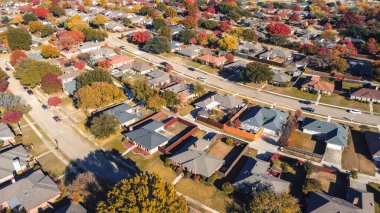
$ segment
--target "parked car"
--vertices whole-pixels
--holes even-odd
[[[5,68],[6,71],[10,71],[10,68],[8,67]]]
[[[48,109],[48,106],[44,104],[42,104],[42,108],[45,110]]]
[[[60,122],[61,120],[59,116],[54,116],[53,118],[56,122]]]
[[[198,77],[197,79],[203,82],[206,82],[207,78],[205,77]]]
[[[314,112],[316,110],[314,108],[308,107],[301,107],[301,111],[302,110],[310,112]]]
[[[120,45],[119,48],[122,49],[126,49],[126,46],[124,45]]]
[[[300,100],[299,102],[303,104],[310,105],[311,103],[311,101],[307,100]]]
[[[188,70],[193,71],[195,71],[195,68],[191,67],[189,67]]]
[[[361,114],[361,110],[355,109],[349,109],[348,112],[354,114]]]
[[[29,95],[33,95],[34,94],[32,90],[28,89],[27,92]]]

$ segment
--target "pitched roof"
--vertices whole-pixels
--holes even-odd
[[[63,88],[68,94],[73,94],[77,89],[77,81],[75,80],[72,81],[64,83]]]
[[[0,150],[0,179],[13,175],[13,173],[16,169],[13,164],[13,160],[18,159],[20,166],[26,166],[28,163],[29,158],[29,154],[26,150],[21,144],[17,146]]]
[[[224,56],[218,57],[210,55],[206,54],[208,55],[205,55],[198,57],[198,60],[204,61],[209,63],[216,64],[224,63],[226,60],[226,58]]]
[[[14,137],[15,136],[14,134],[7,124],[1,123],[0,124],[0,138]]]
[[[154,71],[147,74],[148,78],[149,77],[151,78],[146,81],[151,84],[155,84],[165,81],[170,80],[170,75],[166,72],[159,70],[158,71]]]
[[[315,90],[320,90],[324,91],[333,92],[334,90],[334,84],[333,84],[326,82],[320,81],[320,79],[318,78],[306,78],[304,84],[303,82],[302,88],[307,87],[311,87]]]
[[[123,103],[123,104],[118,105],[107,109],[102,112],[110,114],[116,117],[120,125],[121,124],[122,124],[130,121],[136,118],[137,118],[137,116],[128,112],[127,111],[133,108],[127,104]]]
[[[378,90],[371,89],[367,88],[360,88],[360,89],[352,93],[351,92],[351,96],[367,98],[378,100],[380,100],[380,91]]]
[[[275,73],[274,76],[273,76],[271,81],[280,83],[284,83],[290,81],[290,77],[288,76],[283,75],[278,73]]]
[[[195,57],[199,55],[201,48],[201,47],[196,45],[193,45],[189,46],[182,48],[179,50],[178,49],[178,53],[189,57]]]
[[[80,50],[84,50],[88,48],[93,48],[95,47],[100,48],[100,44],[98,43],[93,42],[89,41],[91,42],[85,42],[81,45],[80,45],[78,49]]]
[[[170,159],[171,159],[175,162],[180,164],[185,167],[191,170],[192,173],[202,175],[206,177],[209,177],[224,164],[224,160],[211,155],[199,150],[194,149],[190,149],[188,150],[180,153],[171,157]]]
[[[350,187],[349,187],[347,191],[347,193],[346,200],[351,203],[362,209],[363,212],[368,213],[374,213],[375,211],[374,204],[375,206],[374,194],[370,192],[364,191]]]
[[[264,108],[259,106],[255,106],[246,113],[244,113],[241,119],[241,123],[260,128],[262,127],[269,130],[276,131],[280,130],[286,121],[288,117],[288,113],[283,112],[279,110],[275,109]]]
[[[337,145],[342,147],[346,147],[347,145],[347,129],[342,125],[314,119],[310,118],[305,118],[303,122],[303,124],[302,128],[306,130],[317,132],[321,134],[325,134],[325,142],[331,144]]]
[[[23,206],[27,211],[37,207],[47,201],[59,195],[60,191],[57,186],[55,182],[48,176],[43,174],[42,170],[38,170],[18,180],[14,183],[0,188],[0,203],[7,202],[11,209],[19,205]]]
[[[235,108],[244,103],[243,102],[243,101],[235,97],[229,95],[213,94],[209,96],[205,98],[204,98],[199,101],[195,103],[196,106],[204,108],[211,103],[215,102],[216,107],[217,106],[219,105],[226,108]]]
[[[179,84],[175,84],[164,89],[166,91],[171,91],[175,93],[179,93],[185,91],[189,91],[190,89],[190,85],[183,83],[177,83]]]
[[[115,56],[110,56],[108,59],[110,60],[110,64],[112,65],[124,62],[132,62],[134,59],[131,57],[127,55],[113,55]]]
[[[134,61],[132,64],[132,69],[137,70],[135,71],[141,72],[153,69],[153,67],[149,64],[145,62]]]
[[[374,157],[380,157],[380,133],[374,132],[367,132],[369,131],[365,132],[365,137],[370,154]]]
[[[357,212],[361,212],[359,208],[356,206],[350,203],[345,200],[335,197],[319,192],[310,192],[308,197],[306,201],[307,205],[307,209],[306,212],[320,213],[333,212],[351,212],[349,213]]]
[[[266,173],[270,166],[270,162],[260,160],[255,158],[249,158],[245,164],[243,168],[235,180],[233,185],[240,187],[251,187],[255,184],[260,184],[271,187],[276,193],[286,192],[289,191],[290,182],[271,176]]]

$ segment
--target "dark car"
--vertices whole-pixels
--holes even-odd
[[[316,110],[314,108],[308,107],[301,107],[302,110],[310,112],[314,112]]]
[[[44,110],[48,109],[48,106],[44,104],[43,103],[42,107]]]
[[[33,91],[28,89],[27,92],[29,95],[33,95],[34,94]]]
[[[56,122],[60,122],[61,120],[58,116],[54,116],[53,118]]]
[[[189,67],[188,70],[193,71],[197,70],[196,69],[192,67]]]
[[[311,101],[305,100],[300,100],[299,102],[303,104],[310,105],[311,103]]]
[[[6,71],[10,71],[10,68],[8,67],[5,68]]]

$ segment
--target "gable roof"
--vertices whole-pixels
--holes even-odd
[[[77,81],[74,79],[75,80],[64,83],[63,87],[64,91],[65,91],[69,94],[73,94],[77,89]]]
[[[204,108],[210,104],[214,102],[216,106],[220,106],[231,109],[231,108],[235,108],[243,104],[243,101],[235,97],[228,95],[214,94],[210,94],[212,95],[207,96],[194,104],[194,105],[199,107]]]
[[[14,134],[7,124],[1,123],[0,124],[0,138],[16,137],[15,136]]]
[[[109,108],[102,112],[110,114],[116,117],[120,125],[121,124],[122,124],[130,121],[136,118],[138,117],[128,112],[127,111],[133,108],[127,104],[123,103],[122,104]]]
[[[183,83],[177,83],[179,84],[175,84],[164,89],[166,91],[171,91],[175,93],[179,93],[185,91],[189,91],[190,89],[190,85]]]
[[[262,127],[269,130],[276,131],[280,130],[286,121],[288,117],[288,113],[283,112],[279,110],[275,109],[264,108],[259,106],[254,106],[256,107],[251,108],[248,112],[243,114],[242,118],[240,119],[242,123],[248,125],[260,128]]]
[[[333,92],[334,90],[335,85],[327,82],[320,81],[320,79],[318,78],[306,78],[302,86],[302,88],[308,87],[312,87],[315,90],[320,90],[324,91]]]
[[[360,88],[360,89],[356,91],[351,93],[351,96],[367,98],[378,100],[380,100],[380,91],[378,90],[371,89],[367,88]]]
[[[135,71],[142,72],[147,71],[153,69],[153,67],[149,64],[144,62],[134,61],[132,64],[132,69],[137,70]]]
[[[346,199],[348,202],[353,204],[361,209],[362,209],[363,212],[368,213],[375,213],[375,209],[374,206],[375,204],[374,195],[373,193],[357,189],[355,189],[351,187],[349,187],[347,191],[347,194]],[[356,200],[357,198],[357,202]]]
[[[373,158],[374,157],[380,157],[380,133],[374,132],[367,132],[369,131],[365,132],[365,137],[369,151]]]
[[[28,163],[29,158],[29,154],[26,150],[22,145],[18,145],[18,146],[8,148],[8,147],[0,151],[0,179],[13,175],[13,173],[15,169],[13,162],[14,159],[18,159],[20,166],[26,166]]]
[[[199,55],[200,53],[201,47],[196,45],[192,45],[190,46],[189,46],[182,48],[179,50],[178,51],[179,54],[184,55],[190,57],[195,57]]]
[[[127,55],[113,55],[115,56],[110,56],[108,59],[110,60],[110,64],[112,65],[124,62],[128,62],[128,63],[133,61],[134,59],[131,57]]]
[[[325,142],[331,144],[343,147],[347,147],[347,129],[342,125],[323,121],[310,118],[305,118],[303,122],[303,124],[302,128],[310,131],[317,132],[321,134],[325,134]]]
[[[288,76],[283,75],[278,73],[275,73],[274,76],[273,76],[271,81],[280,83],[284,83],[290,81],[290,77]]]
[[[29,211],[34,208],[59,195],[60,191],[57,186],[55,182],[48,176],[44,174],[41,170],[37,170],[30,174],[21,178],[14,183],[0,188],[0,203],[7,202],[11,209],[19,205],[23,206],[27,211]]]
[[[306,212],[320,213],[333,212],[361,212],[359,208],[356,206],[350,203],[345,200],[335,197],[319,192],[310,192],[308,197],[306,201],[307,205],[307,209]]]
[[[205,55],[198,57],[198,60],[204,61],[209,63],[216,64],[224,63],[226,60],[226,58],[224,56],[218,57],[210,55],[206,54],[208,55]]]
[[[148,78],[149,77],[151,78],[146,81],[150,84],[155,84],[165,81],[170,80],[170,75],[166,72],[159,70],[158,71],[154,71],[147,74]]]

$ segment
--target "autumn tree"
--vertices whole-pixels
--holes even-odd
[[[91,24],[92,24],[98,27],[104,26],[108,21],[108,18],[106,16],[102,15],[97,15],[96,17],[91,20]]]
[[[250,202],[250,206],[251,212],[299,212],[300,208],[295,198],[294,198],[289,194],[284,192],[282,193],[276,193],[270,189],[266,189],[259,192],[254,195],[252,201]]]
[[[49,12],[49,10],[45,8],[39,7],[35,9],[34,9],[33,13],[39,18],[44,19],[48,16]]]
[[[23,113],[21,114],[25,114],[27,113],[31,110],[31,106],[29,105],[25,105],[21,103],[21,97],[8,93],[3,93],[1,94],[0,95],[0,107],[1,107],[8,111],[17,111]]]
[[[61,91],[62,91],[62,83],[57,74],[52,72],[49,72],[45,75],[44,75],[41,81],[41,89],[48,94],[55,93]]]
[[[277,34],[281,34],[285,36],[289,36],[291,32],[291,31],[290,27],[285,24],[277,22],[275,23],[270,25],[269,28],[269,32],[273,35]]]
[[[165,99],[157,95],[156,95],[152,97],[147,101],[147,104],[148,108],[149,108],[157,112],[161,110],[161,108],[165,106],[166,104],[166,103]]]
[[[287,38],[282,34],[276,34],[274,35],[273,35],[269,38],[269,42],[276,45],[280,46],[284,46],[288,44],[289,42]]]
[[[61,69],[56,66],[51,65],[47,62],[40,61],[36,61],[31,59],[26,59],[25,61],[24,59],[16,69],[15,75],[19,80],[22,85],[27,85],[33,87],[35,87],[37,84],[41,83],[42,77],[46,75],[48,72],[52,72],[58,75],[62,74],[61,73]]]
[[[23,115],[21,112],[17,111],[6,111],[2,116],[2,123],[9,124],[11,124],[19,122]]]
[[[231,28],[230,24],[226,21],[221,21],[223,22],[220,22],[219,26],[220,30],[224,32],[230,30]]]
[[[185,29],[187,30],[183,30],[178,33],[177,38],[180,42],[182,42],[186,44],[189,44],[189,40],[192,38],[195,38],[196,36],[195,32],[193,30]]]
[[[103,41],[108,37],[108,33],[104,30],[98,29],[88,28],[86,28],[82,30],[81,31],[85,37],[85,41]]]
[[[331,65],[333,69],[334,70],[340,73],[344,73],[349,67],[349,65],[345,59],[341,58],[337,58],[333,60]]]
[[[29,24],[30,21],[36,21],[38,20],[36,16],[37,15],[35,15],[31,13],[26,13],[25,15],[24,13],[23,19],[23,23],[25,24]]]
[[[337,33],[335,31],[331,30],[326,30],[321,33],[322,38],[323,38],[328,41],[334,41],[337,35]]]
[[[43,24],[41,21],[30,21],[28,25],[29,25],[29,30],[31,33],[35,33],[41,31],[44,25]]]
[[[156,54],[158,54],[170,52],[171,48],[170,47],[170,43],[167,38],[160,36],[159,37],[155,37],[147,41],[143,48],[144,48],[145,51],[150,52]]]
[[[230,62],[234,62],[234,58],[235,58],[233,54],[232,53],[228,53],[226,56],[227,61]]]
[[[95,82],[101,82],[112,83],[112,79],[110,73],[102,69],[96,68],[94,70],[86,72],[80,75],[77,79],[77,88],[79,89],[85,86],[93,84]]]
[[[9,82],[5,79],[0,79],[0,92],[2,93],[6,92],[7,89],[9,85]]]
[[[102,187],[92,172],[86,172],[85,173],[79,174],[68,188],[68,192],[70,200],[75,203],[83,203],[89,206],[93,205],[97,204],[93,202],[99,199],[103,193],[103,189]]]
[[[252,42],[257,42],[258,38],[257,34],[256,33],[253,29],[244,29],[242,33],[242,36],[245,41]]]
[[[110,60],[106,59],[105,60],[99,61],[97,64],[98,67],[106,70],[110,68],[111,67]]]
[[[365,17],[357,15],[359,14],[355,12],[348,12],[344,14],[344,15],[341,19],[339,23],[342,27],[346,27],[352,25],[363,25],[365,21]]]
[[[318,180],[310,178],[307,178],[304,183],[302,187],[302,192],[306,195],[310,192],[321,192],[322,190],[322,186],[320,182]]]
[[[23,60],[27,59],[27,55],[21,50],[15,50],[11,52],[10,60],[10,64],[15,67],[17,67],[21,62]]]
[[[72,30],[82,30],[89,27],[86,21],[82,20],[78,14],[77,14],[72,17],[68,18],[66,21],[66,28]]]
[[[238,45],[238,41],[237,37],[233,36],[226,36],[225,38],[221,39],[218,41],[218,45],[223,49],[228,50],[230,51],[235,49]]]
[[[169,40],[173,39],[172,38],[172,30],[169,26],[165,26],[161,28],[158,31],[159,35],[168,39]]]
[[[165,71],[169,73],[173,71],[173,66],[171,64],[167,63],[165,65]]]
[[[154,96],[154,90],[146,83],[146,79],[144,78],[139,78],[131,85],[131,89],[136,100],[144,102],[148,101],[148,100]]]
[[[95,82],[90,85],[87,85],[78,90],[77,94],[78,100],[79,98],[78,105],[78,106],[87,109],[95,109],[106,106],[110,104],[119,102],[126,99],[126,97],[123,91],[119,88],[112,84],[104,82]]]
[[[48,8],[49,10],[49,12],[53,14],[56,17],[61,17],[61,16],[65,15],[65,9],[61,7],[58,5],[52,5]]]
[[[330,23],[326,23],[324,26],[324,30],[332,30],[332,25]]]
[[[187,16],[181,21],[183,22],[181,22],[183,26],[189,29],[193,29],[197,28],[198,24],[198,18],[193,16]]]
[[[108,113],[102,113],[100,116],[93,118],[91,122],[90,129],[91,134],[95,136],[95,138],[104,139],[115,133],[116,133],[116,128],[119,124],[118,120],[115,116]]]
[[[62,99],[58,97],[50,97],[48,100],[48,105],[51,106],[56,107],[58,106],[62,103]]]
[[[8,44],[11,49],[14,50],[18,49],[23,50],[30,50],[30,48],[32,44],[32,38],[28,31],[25,30],[20,28],[15,28],[9,27],[6,33],[7,37]]]
[[[119,183],[109,192],[108,192],[106,200],[99,203],[96,211],[100,213],[113,212],[178,212],[187,213],[188,209],[186,199],[182,196],[177,195],[174,187],[172,184],[164,182],[160,176],[156,174],[150,174],[148,173],[144,174],[140,173],[133,177],[123,180]]]
[[[131,39],[132,42],[134,43],[141,44],[145,44],[148,40],[152,38],[151,34],[147,31],[138,31],[140,32],[135,32]]]
[[[171,17],[172,18],[177,16],[177,12],[176,12],[175,8],[171,7],[167,7],[165,11],[164,15],[167,19],[167,17]]]
[[[205,87],[201,84],[197,82],[194,86],[193,84],[193,90],[192,92],[194,93],[196,97],[200,97],[206,93]]]
[[[152,24],[155,30],[158,30],[164,27],[167,27],[168,26],[164,19],[160,18],[155,18],[154,20],[153,18]]]
[[[272,80],[272,78],[274,74],[270,67],[266,64],[261,63],[257,62],[252,62],[247,64],[246,68],[243,69],[240,75],[240,77],[241,81],[246,82],[250,82],[259,83]]]
[[[177,94],[171,91],[166,90],[161,93],[161,97],[165,100],[167,106],[173,107],[179,104],[180,104],[180,100],[178,99]]]
[[[292,13],[289,17],[289,20],[292,21],[299,21],[300,20],[300,16],[296,13]]]
[[[41,55],[45,58],[58,58],[60,56],[60,52],[55,46],[49,45],[45,45],[41,47]]]
[[[86,65],[86,63],[84,61],[80,60],[78,62],[77,60],[74,64],[74,67],[78,69],[84,69]]]

